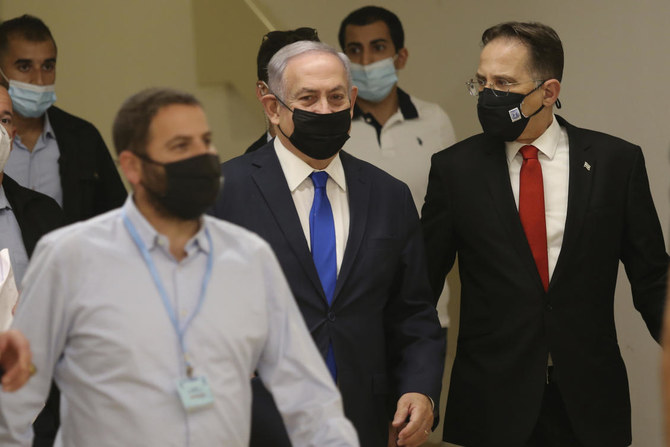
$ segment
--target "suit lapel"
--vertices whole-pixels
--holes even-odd
[[[542,282],[523,228],[519,216],[510,181],[509,172],[504,143],[491,140],[487,145],[487,151],[483,167],[485,176],[488,180],[489,191],[492,197],[492,202],[502,222],[510,237],[511,242],[528,272],[537,282],[538,287],[543,288]]]
[[[282,169],[274,149],[257,151],[252,163],[257,169],[251,176],[259,189],[266,203],[288,243],[302,267],[306,275],[318,291],[324,301],[326,301],[326,297],[316,270],[297,212]]]
[[[358,252],[360,248],[367,224],[370,196],[370,183],[361,172],[363,165],[350,155],[342,151],[340,156],[345,174],[347,185],[348,200],[350,213],[349,233],[343,258],[337,280],[333,301],[337,300],[338,296],[351,272]]]
[[[571,125],[561,118],[557,117],[559,124],[567,129],[569,144],[569,173],[568,206],[563,238],[561,249],[550,285],[561,273],[573,252],[582,227],[589,200],[593,176],[596,170],[596,160],[593,152],[589,150],[590,144],[582,138],[579,129]]]

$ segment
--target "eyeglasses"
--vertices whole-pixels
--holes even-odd
[[[510,82],[503,79],[499,79],[489,83],[483,79],[471,79],[465,83],[467,87],[469,94],[475,97],[477,97],[482,90],[488,86],[490,87],[494,95],[498,97],[503,97],[508,95],[511,87],[531,82],[540,83],[536,86],[538,87],[543,84],[546,80],[532,80],[517,82]]]

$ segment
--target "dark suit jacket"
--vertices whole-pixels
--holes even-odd
[[[30,257],[39,239],[45,234],[63,225],[64,221],[63,213],[57,202],[48,196],[21,186],[6,174],[3,174],[2,184],[19,226],[24,244],[28,257]],[[53,383],[44,409],[34,423],[35,437],[33,447],[49,447],[53,444],[59,425],[59,390]]]
[[[267,131],[266,131],[255,141],[245,150],[245,154],[248,153],[255,151],[266,145],[268,143],[267,138]]]
[[[632,287],[634,303],[654,337],[658,339],[662,318],[668,259],[659,222],[651,197],[642,153],[639,147],[609,135],[574,127],[559,117],[559,124],[568,130],[570,159],[568,209],[561,251],[547,292],[545,293],[518,215],[510,183],[504,144],[480,133],[433,156],[428,189],[422,215],[431,280],[435,293],[439,292],[457,253],[462,286],[460,330],[445,416],[445,440],[469,446],[524,446],[537,420],[544,389],[548,352],[552,354],[558,385],[577,436],[585,446],[628,446],[631,441],[629,392],[626,372],[617,342],[613,303],[619,260],[623,262]]]
[[[30,257],[39,239],[48,232],[57,228],[63,224],[63,214],[57,202],[50,197],[38,192],[31,190],[20,185],[6,174],[3,174],[2,185],[20,229],[26,253]]]
[[[325,359],[329,340],[332,340],[338,371],[338,386],[343,398],[345,414],[355,424],[362,446],[387,446],[389,415],[387,400],[393,403],[405,392],[420,392],[439,402],[444,351],[444,343],[425,269],[424,252],[417,213],[407,186],[372,165],[340,152],[347,183],[350,213],[349,234],[332,304],[329,308],[286,181],[272,144],[268,144],[257,151],[234,159],[222,165],[225,186],[214,208],[214,215],[236,223],[257,233],[272,246],[316,344]]]
[[[93,125],[54,106],[53,106],[46,110],[60,150],[59,169],[63,194],[63,209],[67,224],[87,219],[120,206],[124,203],[127,193],[109,152],[100,134]]]

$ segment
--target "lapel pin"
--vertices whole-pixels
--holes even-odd
[[[584,168],[588,171],[592,170],[591,169],[591,165],[587,162],[585,160],[583,167],[584,165]]]

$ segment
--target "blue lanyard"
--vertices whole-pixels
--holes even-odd
[[[124,224],[141,253],[150,272],[163,302],[165,308],[178,337],[180,348],[185,360],[187,377],[191,377],[193,369],[189,361],[185,344],[185,334],[193,319],[200,311],[206,296],[207,287],[211,277],[213,266],[213,246],[211,237],[207,228],[205,226],[205,233],[209,246],[209,251],[207,261],[206,270],[202,282],[200,294],[196,307],[181,327],[177,316],[164,287],[150,253],[141,239],[135,227],[130,220],[124,209],[123,216]]]

